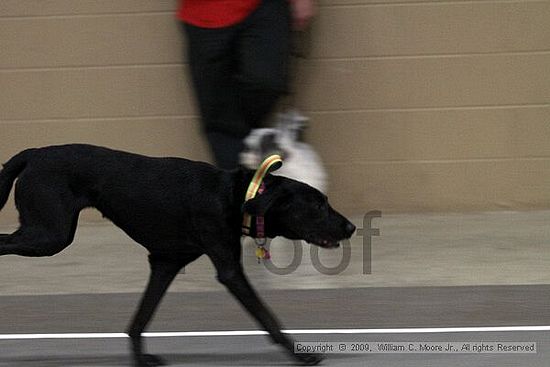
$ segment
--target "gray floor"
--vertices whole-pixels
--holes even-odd
[[[288,329],[389,328],[428,327],[445,327],[550,325],[550,308],[547,301],[550,297],[550,285],[530,285],[524,286],[432,287],[348,288],[316,290],[258,290],[261,296]],[[103,294],[48,295],[34,296],[1,296],[0,334],[39,333],[83,333],[124,332],[140,298],[140,293],[111,293]],[[258,327],[226,291],[208,292],[172,292],[164,300],[154,320],[150,326],[150,331],[206,331],[229,330],[254,330]]]
[[[286,275],[278,275],[255,261],[253,244],[245,242],[243,259],[248,275],[263,297],[288,328],[374,328],[475,326],[550,325],[550,310],[547,306],[550,290],[550,211],[496,213],[385,215],[373,222],[373,227],[380,229],[380,236],[372,237],[370,264],[363,264],[363,251],[368,248],[363,236],[355,235],[351,242],[351,258],[345,270],[334,275],[321,274],[317,260],[311,258],[309,246],[304,245],[299,267]],[[146,252],[111,225],[80,226],[74,244],[61,254],[48,259],[33,259],[8,256],[0,258],[0,334],[28,333],[101,332],[123,332],[144,287],[148,274]],[[300,335],[299,340],[368,341],[535,341],[539,352],[531,355],[396,355],[380,354],[358,355],[329,355],[325,366],[547,366],[550,352],[550,332],[510,332],[505,333],[414,334],[384,335]],[[207,259],[201,258],[177,278],[151,327],[152,331],[225,330],[252,330],[258,328],[235,302],[215,281],[213,270]],[[291,361],[264,337],[211,337],[207,338],[165,338],[148,340],[152,351],[163,354],[175,366],[196,366],[231,365],[246,366],[291,365]],[[125,339],[109,340],[0,340],[0,366],[128,366]],[[273,263],[282,268],[294,260],[292,245],[283,240],[272,243]],[[341,262],[343,250],[327,251],[321,250],[320,263],[327,267],[335,267]],[[362,217],[354,219],[359,228],[363,228]],[[372,273],[364,274],[369,265]],[[0,233],[12,230],[0,228]]]
[[[479,342],[487,339],[496,340],[531,341],[537,342],[538,353],[534,354],[358,354],[330,354],[321,365],[333,367],[355,366],[398,367],[479,367],[509,367],[514,366],[547,367],[550,356],[550,339],[548,334],[534,333],[495,334],[489,336],[485,334],[471,333],[457,335],[451,334],[425,335],[419,338],[418,335],[403,334],[398,336],[378,335],[337,337],[326,335],[300,337],[300,340],[349,341],[391,342],[402,341],[436,341]],[[295,364],[280,349],[270,344],[266,337],[218,337],[202,338],[163,338],[148,340],[150,349],[158,353],[172,366],[255,366],[259,367],[276,366],[290,366]],[[93,366],[110,367],[130,365],[128,357],[124,352],[127,346],[124,339],[117,340],[39,341],[0,342],[2,353],[0,357],[0,367],[85,367]]]
[[[542,325],[549,323],[550,313],[546,300],[550,297],[550,286],[518,286],[370,288],[347,288],[324,290],[278,290],[264,291],[262,295],[286,326],[293,329],[388,328]],[[328,354],[324,366],[521,366],[530,367],[547,366],[550,358],[550,332],[468,332],[464,333],[382,334],[370,334],[331,335],[327,334],[293,335],[297,341],[328,342],[410,343],[431,342],[445,343],[530,342],[536,343],[537,353],[530,354]],[[139,298],[139,294],[112,294],[20,296],[1,296],[0,334],[69,333],[120,332],[124,330]],[[293,364],[283,351],[272,345],[265,336],[241,336],[237,337],[185,337],[147,338],[149,352],[161,355],[174,366],[284,366]],[[0,340],[0,366],[36,367],[93,366],[129,366],[128,344],[126,339],[69,339],[65,340]],[[154,331],[256,330],[256,326],[226,292],[187,292],[168,295],[150,329]]]
[[[262,289],[307,289],[357,287],[450,286],[527,284],[550,284],[550,211],[503,212],[468,214],[431,214],[385,215],[373,221],[373,227],[380,229],[380,236],[371,238],[371,274],[364,274],[363,251],[367,247],[363,236],[355,235],[351,242],[351,260],[344,271],[336,275],[324,275],[313,266],[309,245],[304,245],[299,267],[288,275],[277,275],[255,260],[254,245],[248,241],[244,244],[243,259],[247,272],[254,283]],[[134,243],[120,230],[108,224],[92,226],[79,226],[74,244],[63,252],[51,258],[32,259],[10,256],[0,257],[0,295],[142,292],[148,274],[146,251]],[[208,259],[203,257],[188,267],[184,275],[178,277],[170,290],[176,292],[223,290],[215,280],[213,269]],[[294,258],[291,243],[276,239],[272,245],[273,263],[280,268],[288,267]],[[321,263],[327,267],[337,267],[341,262],[343,252],[339,250],[319,250]],[[359,228],[363,228],[363,217],[356,217],[354,221]],[[11,232],[10,228],[0,228],[0,232]]]

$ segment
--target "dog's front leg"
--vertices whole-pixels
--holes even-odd
[[[214,255],[209,257],[211,258],[217,271],[218,280],[227,287],[230,292],[235,296],[246,309],[269,334],[274,341],[286,348],[289,353],[301,363],[305,365],[316,365],[323,359],[321,355],[315,354],[298,354],[294,353],[294,341],[286,335],[282,333],[280,324],[270,310],[263,303],[250,284],[244,273],[241,265],[239,261],[232,256],[233,261],[230,261],[225,257]]]
[[[154,355],[144,354],[143,349],[143,344],[141,335],[151,319],[168,287],[173,280],[182,268],[200,256],[198,253],[181,258],[171,259],[170,260],[150,255],[149,259],[151,271],[149,282],[138,309],[129,328],[128,332],[131,342],[134,361],[134,366],[139,367],[154,367],[167,364],[162,359]]]

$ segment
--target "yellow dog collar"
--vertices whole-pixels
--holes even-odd
[[[260,165],[256,171],[248,187],[245,197],[245,202],[249,200],[254,198],[257,194],[262,184],[264,178],[270,170],[275,170],[281,167],[283,162],[281,156],[277,154],[275,154],[267,157]],[[244,213],[243,218],[243,224],[242,226],[243,234],[248,235],[250,234],[250,231],[252,219],[248,213]]]

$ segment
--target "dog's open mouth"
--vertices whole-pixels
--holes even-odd
[[[337,248],[341,245],[338,241],[334,241],[325,239],[316,239],[314,240],[307,240],[308,243],[319,246],[320,247],[330,249]]]

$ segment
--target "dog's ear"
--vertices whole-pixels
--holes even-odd
[[[254,198],[249,200],[244,203],[242,208],[243,212],[253,216],[263,216],[282,195],[282,190],[275,188],[273,190],[269,190],[260,195],[259,195]]]

